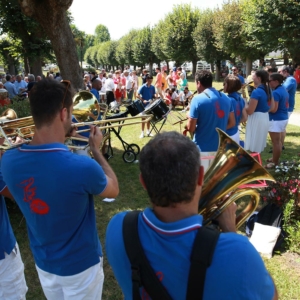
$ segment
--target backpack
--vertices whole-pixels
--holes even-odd
[[[279,249],[286,236],[286,233],[282,230],[283,220],[283,212],[282,208],[278,206],[273,203],[269,203],[260,210],[257,214],[253,214],[248,220],[246,224],[246,227],[248,227],[250,231],[250,237],[251,235],[254,227],[254,223],[256,222],[265,225],[267,225],[281,228],[281,232],[278,238],[273,251],[275,251]]]
[[[123,221],[123,238],[126,252],[131,264],[132,290],[132,300],[141,300],[139,288],[143,286],[152,300],[170,300],[172,299],[156,275],[149,263],[144,253],[138,234],[138,218],[141,211],[133,211],[126,214]],[[189,275],[186,299],[189,300],[201,300],[203,297],[206,269],[210,266],[213,256],[215,247],[219,237],[220,232],[210,227],[200,227],[195,239],[191,255],[191,265]]]

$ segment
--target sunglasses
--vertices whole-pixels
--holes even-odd
[[[61,84],[62,82],[66,87],[66,88],[62,102],[62,108],[64,108],[64,105],[66,96],[68,89],[71,84],[72,83],[68,80],[61,80]]]
[[[232,71],[237,71],[237,69],[232,69]]]

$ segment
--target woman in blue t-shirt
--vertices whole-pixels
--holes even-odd
[[[270,169],[275,167],[279,162],[279,160],[282,150],[281,133],[284,133],[288,122],[289,95],[285,88],[282,85],[284,78],[281,74],[277,73],[270,74],[270,79],[269,84],[273,91],[274,103],[274,109],[269,111],[269,134],[271,138],[273,146],[273,153],[272,158],[268,159],[268,163],[265,167]]]
[[[232,106],[234,111],[235,119],[235,126],[230,128],[226,130],[226,132],[235,142],[239,144],[240,140],[238,127],[241,122],[245,122],[246,121],[248,116],[245,109],[245,102],[244,100],[237,91],[239,91],[240,90],[242,85],[240,79],[236,76],[232,75],[228,75],[224,80],[224,92],[229,94],[228,95],[229,99],[230,98]]]
[[[274,101],[273,97],[272,92],[269,86],[269,75],[266,71],[262,70],[257,70],[253,76],[254,84],[256,88],[252,93],[249,103],[246,107],[246,111],[248,115],[248,119],[246,127],[245,144],[245,150],[249,150],[253,152],[261,153],[266,146],[266,142],[269,128],[269,117],[268,112],[274,108]]]

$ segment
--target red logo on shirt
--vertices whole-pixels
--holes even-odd
[[[142,293],[141,297],[142,295],[142,300],[151,300],[151,299],[149,295],[146,291],[145,288],[142,288],[142,292],[140,293]],[[159,270],[156,274],[156,275],[158,278],[161,283],[162,281],[164,276],[162,272],[160,271]]]
[[[41,199],[35,198],[36,194],[36,187],[31,187],[34,183],[34,178],[32,177],[30,178],[25,180],[20,183],[20,187],[22,188],[24,192],[24,196],[23,200],[30,203],[30,207],[31,211],[37,214],[47,214],[49,211],[49,207],[47,203]]]
[[[216,101],[215,105],[216,109],[216,113],[218,117],[219,118],[223,118],[225,117],[225,113],[224,111],[220,109],[220,105],[218,101]]]
[[[286,108],[289,108],[289,98],[287,96],[286,101]]]

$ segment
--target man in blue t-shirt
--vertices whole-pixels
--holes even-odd
[[[194,133],[193,140],[200,149],[202,153],[203,157],[213,157],[218,148],[219,142],[218,134],[215,128],[219,128],[224,131],[234,126],[235,126],[235,118],[231,100],[223,93],[217,91],[212,85],[213,78],[211,72],[204,70],[196,71],[195,78],[198,94],[192,99],[187,127],[188,131],[193,135]],[[206,171],[212,160],[204,158],[202,164]]]
[[[103,255],[96,225],[93,194],[111,198],[117,197],[119,191],[117,178],[99,150],[102,139],[102,134],[98,127],[91,127],[89,143],[94,159],[84,156],[74,154],[64,145],[65,137],[71,133],[72,103],[73,93],[69,82],[60,83],[50,79],[45,79],[35,84],[31,92],[30,103],[33,120],[35,124],[35,131],[32,141],[28,144],[6,152],[3,157],[1,166],[4,180],[25,217],[32,251],[41,284],[47,299],[71,299],[71,295],[75,295],[80,299],[101,299],[103,280]]]
[[[285,79],[283,86],[287,91],[289,95],[289,101],[288,116],[289,118],[294,109],[295,103],[295,96],[297,88],[297,83],[296,79],[292,76],[291,76],[289,72],[290,70],[288,66],[283,66],[279,68],[279,72]],[[284,150],[284,142],[286,134],[286,129],[281,135],[281,140],[283,148]]]
[[[25,296],[28,289],[26,283],[24,273],[24,267],[17,242],[12,229],[6,207],[4,198],[3,196],[13,199],[13,198],[6,185],[3,180],[1,170],[0,171],[0,299],[25,299]],[[0,144],[3,144],[3,139],[1,139]],[[0,155],[1,158],[1,152]]]
[[[152,84],[153,78],[150,74],[146,78],[146,83],[141,86],[138,92],[138,97],[141,101],[144,107],[146,108],[150,104],[153,99],[157,97],[156,93],[155,92],[155,88]],[[140,138],[142,138],[144,137],[144,133],[145,123],[141,123],[142,132],[141,133]],[[150,122],[147,122],[147,136],[152,136],[152,134],[150,134]]]
[[[144,146],[140,154],[140,182],[147,191],[151,202],[151,208],[146,208],[138,217],[138,233],[144,253],[155,273],[172,299],[177,300],[186,299],[191,254],[195,238],[199,229],[202,225],[203,217],[198,214],[198,207],[202,189],[204,172],[199,159],[199,151],[195,144],[188,138],[175,131],[159,134]],[[204,289],[203,299],[262,299],[266,300],[277,299],[275,286],[259,254],[245,236],[236,234],[235,220],[236,204],[231,204],[218,218],[222,231],[217,242],[211,265],[207,268]],[[133,299],[132,290],[131,266],[125,250],[122,229],[123,220],[127,212],[121,212],[114,216],[108,226],[106,234],[106,251],[109,263],[123,292],[125,300]],[[150,299],[143,286],[140,290],[143,299]]]
[[[95,76],[92,80],[92,89],[90,91],[96,98],[98,102],[100,102],[100,98],[99,93],[102,87],[102,83],[100,79],[96,77]]]

